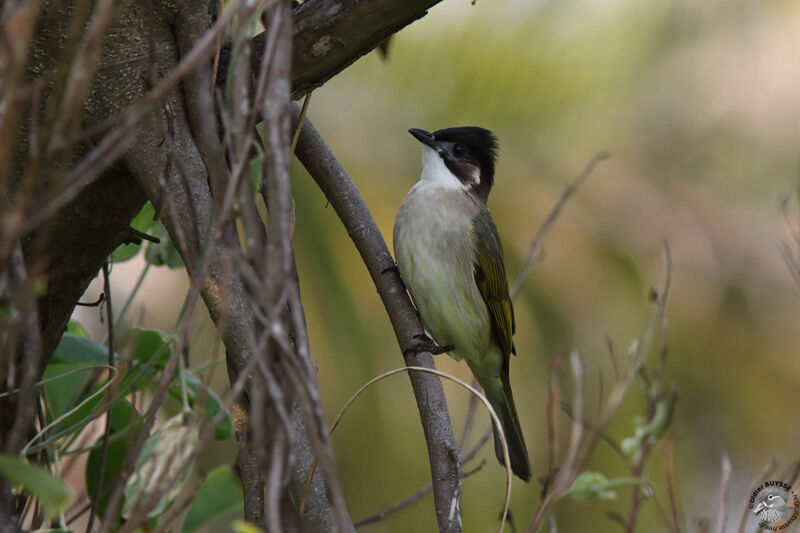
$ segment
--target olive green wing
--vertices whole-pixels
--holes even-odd
[[[512,338],[515,328],[513,307],[510,299],[503,257],[502,247],[496,227],[485,207],[473,222],[473,229],[476,247],[476,255],[474,263],[474,276],[481,295],[487,306],[492,323],[492,330],[507,360],[509,353],[516,353]]]

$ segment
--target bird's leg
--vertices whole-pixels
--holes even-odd
[[[417,354],[423,352],[428,352],[433,355],[437,355],[454,350],[454,346],[450,345],[439,346],[429,337],[425,334],[416,334],[413,338],[418,340],[403,351],[404,356],[411,354]]]

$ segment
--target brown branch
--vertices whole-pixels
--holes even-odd
[[[357,2],[345,0],[308,0],[293,10],[292,98],[297,99],[323,84],[362,56],[375,48],[389,36],[425,15],[428,9],[442,0],[361,0]],[[227,44],[221,51],[217,84],[223,84],[231,58],[232,44]],[[266,36],[262,33],[254,38],[253,70],[256,70],[261,61],[260,51]]]
[[[45,255],[62,268],[48,279],[48,304],[41,309],[44,325],[42,362],[47,362],[72,311],[72,304],[56,302],[50,294],[68,296],[67,302],[77,301],[108,255],[119,243],[116,228],[127,225],[142,205],[144,198],[127,169],[113,168],[106,174],[113,175],[113,187],[91,186],[98,169],[109,167],[137,138],[135,126],[168,96],[167,90],[181,80],[189,86],[194,85],[193,70],[217,51],[219,37],[229,18],[221,19],[201,46],[203,53],[187,56],[209,26],[197,26],[203,19],[196,14],[207,10],[204,2],[179,2],[191,6],[175,16],[171,11],[133,14],[127,10],[113,25],[114,38],[104,41],[103,57],[93,79],[95,106],[85,117],[90,128],[78,139],[67,140],[79,147],[75,166],[63,179],[63,195],[48,196],[45,202],[37,201],[34,212],[16,217],[25,227],[9,226],[6,230],[27,232],[41,225],[44,220],[60,220],[53,226],[59,234],[33,251],[25,242],[25,257]],[[379,43],[382,35],[395,31],[424,14],[426,9],[435,4],[433,0],[404,2],[369,0],[346,2],[339,0],[310,0],[293,12],[293,88],[318,86]],[[36,57],[60,59],[36,66],[43,73],[63,72],[77,49],[84,26],[69,41],[63,15],[37,19],[38,2],[32,4],[37,7],[29,12],[14,48],[24,59],[29,41],[34,48]],[[3,171],[0,180],[0,199],[7,198],[21,178],[26,162],[11,163],[15,142],[27,144],[27,125],[14,137],[25,102],[30,92],[24,86],[25,60],[15,61],[4,86],[3,98],[10,112],[0,126],[0,160],[6,161],[3,169],[14,169],[14,177]],[[141,65],[143,58],[159,62],[149,67],[148,72],[169,72],[168,76],[148,93],[142,90]],[[214,184],[220,182],[220,165],[205,155],[218,150],[218,143],[204,146],[199,141],[199,149]],[[166,49],[170,34],[177,38],[179,56],[185,59],[179,73],[169,63],[175,56],[174,49]],[[217,83],[225,83],[231,47],[227,45],[222,52]],[[29,34],[36,20],[49,38],[30,41]],[[198,118],[208,118],[209,98],[197,105],[190,101],[189,108],[205,110]],[[140,26],[148,31],[139,35],[135,22],[127,29],[119,21],[135,21],[137,17],[146,17]],[[257,66],[262,47],[258,45],[262,35],[256,38],[253,61]],[[121,130],[106,141],[103,134],[115,125]],[[317,45],[329,35],[332,47]],[[92,254],[87,255],[87,238],[93,242]],[[188,101],[193,99],[194,90],[184,92]],[[160,17],[170,17],[170,30]],[[125,95],[133,100],[121,101],[116,95]],[[91,144],[98,144],[97,149],[88,154]],[[337,13],[326,18],[320,13]],[[77,200],[71,203],[65,201],[76,196]],[[319,54],[317,62],[310,59]]]
[[[0,444],[5,454],[17,455],[25,442],[28,429],[36,415],[36,389],[34,385],[38,377],[38,370],[41,351],[41,339],[39,327],[39,318],[35,297],[35,277],[26,272],[21,246],[17,243],[12,250],[10,261],[0,269],[0,299],[9,311],[0,320],[0,384],[8,391],[18,388],[13,395],[1,403],[0,417],[4,425],[0,429]],[[20,509],[14,509],[11,484],[0,478],[0,530],[12,533],[20,530],[17,513]]]
[[[63,300],[65,304],[42,306],[43,343],[41,363],[45,365],[80,294],[112,249],[125,238],[128,224],[147,197],[157,203],[164,186],[174,205],[163,215],[170,234],[180,248],[194,283],[198,285],[225,341],[232,380],[247,364],[249,353],[247,326],[227,323],[227,316],[241,312],[248,302],[241,283],[226,278],[230,272],[227,250],[230,241],[212,233],[208,208],[228,193],[215,186],[210,202],[202,187],[211,179],[213,186],[225,182],[224,162],[214,144],[200,142],[214,137],[195,119],[200,108],[208,118],[208,99],[198,105],[195,95],[211,96],[196,90],[205,65],[217,50],[219,38],[232,16],[225,12],[212,27],[203,2],[159,2],[157,11],[146,14],[145,34],[138,34],[138,25],[121,26],[137,17],[122,4],[123,15],[112,22],[112,28],[105,36],[101,63],[59,95],[75,107],[84,104],[82,95],[91,80],[93,105],[82,113],[90,129],[73,134],[72,121],[54,129],[69,138],[57,138],[45,148],[75,152],[74,157],[49,176],[50,168],[30,176],[52,178],[57,185],[35,204],[36,209],[8,228],[10,234],[36,232],[25,252],[31,266],[41,259],[64,270],[70,276],[49,272],[47,301]],[[309,61],[296,71],[302,74],[304,87],[320,84],[370,49],[383,33],[390,33],[422,15],[434,1],[402,3],[364,0],[353,5],[325,0],[310,0],[292,16],[296,22],[295,54]],[[166,106],[175,111],[174,145],[182,149],[172,165],[160,146],[165,128],[158,108]],[[56,19],[50,16],[39,25],[53,40],[36,41],[37,57],[56,57],[63,25],[49,26]],[[160,81],[151,75],[151,90],[142,89],[141,72],[143,68],[166,75]],[[202,250],[201,239],[183,239],[184,230],[224,245]],[[6,198],[20,176],[16,170],[10,181],[3,181],[0,194]],[[3,139],[11,138],[19,121],[9,120],[2,126]],[[6,101],[15,111],[26,97],[18,93]],[[41,64],[36,72],[49,76],[57,65]],[[86,237],[59,240],[59,235],[72,233]],[[96,178],[104,172],[112,176],[106,185]],[[161,171],[169,167],[166,186],[161,183]],[[75,52],[65,55],[63,64],[72,64]],[[57,102],[42,102],[42,108],[55,109]],[[44,122],[40,138],[49,139]],[[80,116],[83,110],[71,109],[71,117]],[[86,241],[92,240],[92,252],[87,254]],[[175,43],[181,62],[175,65]],[[332,46],[325,46],[325,35],[329,35]],[[92,31],[92,44],[101,32]],[[335,15],[328,16],[336,5],[340,8]],[[75,50],[81,34],[76,34],[74,46]],[[183,96],[176,88],[183,83]],[[308,40],[297,36],[307,32]],[[25,161],[19,164],[25,175]],[[235,171],[229,179],[238,181]],[[228,12],[240,11],[231,5]]]
[[[334,526],[341,533],[354,530],[338,479],[332,445],[322,410],[314,369],[307,346],[304,316],[301,311],[298,283],[291,239],[294,227],[294,208],[290,185],[291,133],[289,111],[292,38],[291,33],[292,23],[289,0],[281,0],[266,11],[262,20],[270,35],[264,47],[254,99],[260,107],[264,123],[265,161],[261,193],[268,211],[268,228],[263,257],[253,257],[254,264],[261,265],[263,283],[258,293],[263,295],[263,311],[270,319],[271,324],[264,324],[273,340],[267,342],[266,360],[269,366],[265,381],[274,388],[283,389],[282,395],[291,398],[288,408],[286,429],[287,443],[279,438],[273,447],[272,465],[284,459],[278,456],[281,443],[287,448],[284,453],[288,454],[299,439],[307,453],[302,463],[284,465],[289,471],[280,476],[275,468],[271,468],[268,486],[268,510],[272,501],[274,512],[267,512],[268,517],[276,515],[279,494],[284,494],[285,477],[291,477],[292,492],[303,486],[303,474],[309,470],[313,454],[318,457],[326,492],[316,491],[304,509],[315,531],[329,530]],[[271,374],[289,378],[273,384]],[[280,322],[287,328],[279,334],[274,331]]]
[[[423,334],[423,328],[396,270],[393,259],[371,214],[357,189],[344,169],[309,120],[304,119],[296,150],[297,157],[320,187],[342,221],[360,254],[371,276],[386,309],[402,351],[414,342],[414,336]],[[458,447],[454,437],[441,380],[433,376],[417,372],[409,374],[419,410],[429,454],[437,519],[440,531],[461,531],[460,515],[456,500],[460,492],[461,472]],[[409,354],[404,357],[407,365],[434,368],[432,357],[429,353]],[[292,119],[296,123],[300,113],[299,105],[292,105]]]

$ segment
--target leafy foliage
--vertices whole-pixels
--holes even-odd
[[[191,533],[216,516],[240,508],[243,504],[243,497],[241,483],[233,468],[229,465],[222,465],[209,472],[205,480],[193,500],[183,524],[182,533]]]
[[[38,466],[30,464],[22,458],[4,455],[0,455],[0,475],[8,482],[21,487],[24,492],[36,498],[44,506],[46,514],[51,518],[55,517],[64,509],[70,498],[70,492],[63,481],[56,477],[46,470]]]
[[[176,248],[169,238],[166,230],[160,220],[156,219],[153,205],[148,201],[131,223],[131,227],[140,232],[147,233],[159,239],[159,243],[147,242],[145,256],[146,261],[155,266],[167,266],[172,269],[183,268],[184,264]],[[122,244],[111,254],[112,261],[119,263],[127,261],[136,257],[144,244],[138,243]]]

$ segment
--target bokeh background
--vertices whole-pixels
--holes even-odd
[[[546,373],[554,357],[576,348],[585,361],[588,397],[595,398],[598,374],[611,378],[607,338],[622,352],[642,332],[651,311],[647,291],[661,279],[661,249],[666,238],[674,254],[674,283],[669,305],[669,356],[666,380],[677,388],[679,399],[673,422],[676,486],[685,509],[687,526],[716,510],[721,456],[727,452],[733,467],[730,509],[737,525],[757,473],[777,453],[788,463],[800,457],[800,295],[780,252],[786,239],[779,201],[784,196],[795,213],[800,141],[800,2],[785,0],[477,0],[446,0],[392,39],[388,61],[371,52],[314,93],[308,114],[353,177],[390,245],[394,214],[420,172],[420,145],[405,131],[412,126],[432,130],[455,125],[479,125],[497,132],[501,148],[495,189],[488,201],[504,242],[509,279],[515,279],[530,242],[565,186],[598,150],[611,152],[567,205],[545,245],[545,255],[528,277],[516,304],[518,357],[512,360],[512,382],[533,465],[534,481],[527,485],[515,480],[512,507],[518,531],[525,528],[538,504],[541,488],[535,479],[546,472]],[[297,214],[295,242],[304,302],[324,405],[330,419],[363,382],[403,363],[380,300],[346,232],[309,176],[297,165],[293,177]],[[357,520],[411,493],[429,480],[429,469],[420,423],[407,377],[398,374],[366,393],[351,409],[333,437],[339,469],[353,517]],[[186,290],[185,274],[164,268],[150,271],[128,317],[129,326],[173,328]],[[489,444],[478,457],[487,463],[465,481],[462,508],[465,531],[495,531],[502,502],[504,477]],[[630,489],[622,488],[615,500],[561,501],[555,508],[560,531],[619,531],[606,512],[628,513]],[[430,497],[370,529],[379,532],[435,531],[433,508]],[[619,440],[634,433],[634,416],[643,410],[643,395],[634,385],[607,432]],[[112,276],[115,300],[124,300],[144,265],[138,260],[115,266]],[[630,474],[618,456],[601,443],[589,467],[611,478]],[[210,358],[215,331],[199,318],[191,355],[194,365]],[[456,435],[461,433],[469,399],[464,390],[445,384]],[[638,531],[666,529],[654,502],[645,501]],[[655,497],[667,504],[659,449],[645,470],[656,482]],[[204,459],[209,467],[234,460],[233,442],[209,450]],[[438,368],[468,380],[467,367],[441,355]],[[96,310],[83,310],[76,317],[102,338]],[[474,438],[489,425],[487,414],[478,413]],[[228,380],[220,367],[215,386],[224,393]]]

